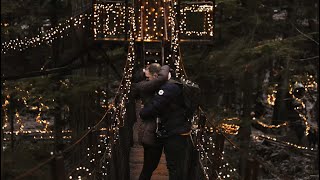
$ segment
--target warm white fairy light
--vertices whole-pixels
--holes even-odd
[[[102,4],[101,3],[93,5],[94,9],[94,13],[93,11],[94,17],[93,27],[94,33],[94,37],[95,39],[104,38],[111,38],[109,37],[117,38],[121,36],[121,35],[125,35],[126,13],[125,9],[125,4],[123,3],[118,2],[114,3],[107,2]]]
[[[17,123],[19,126],[19,133],[23,133],[24,126],[18,111],[17,110],[15,114]]]
[[[213,166],[211,165],[219,165],[214,163],[220,163],[219,168],[215,170],[218,172],[217,177],[218,175],[220,179],[234,179],[235,176],[239,176],[236,171],[236,169],[231,167],[224,157],[224,151],[220,152],[216,149],[217,147],[213,141],[215,139],[211,136],[214,135],[211,133],[216,133],[216,131],[212,131],[210,127],[206,127],[205,130],[200,139],[200,143],[196,146],[200,154],[200,163],[202,164],[204,173],[206,177],[206,171],[209,170],[214,171],[214,169],[208,168]]]
[[[306,107],[305,104],[302,99],[299,98],[294,96],[293,90],[294,90],[291,84],[290,83],[290,87],[289,94],[291,95],[295,102],[297,102],[298,106],[293,109],[299,114],[299,116],[302,120],[305,125],[305,135],[306,137],[309,133],[310,128],[311,128],[307,120],[307,118],[305,110]],[[306,91],[308,91],[308,89],[303,89]],[[294,82],[297,83],[299,82]]]
[[[50,123],[48,120],[45,120],[41,118],[41,115],[43,111],[43,109],[49,109],[49,107],[40,102],[40,106],[38,108],[39,111],[37,116],[36,118],[36,122],[41,124],[44,125],[44,131],[46,132],[48,131],[48,127]],[[43,98],[40,96],[39,99],[39,101]]]
[[[239,125],[233,124],[222,123],[218,125],[218,128],[222,130],[224,132],[228,134],[235,135],[239,134],[238,133],[238,131],[240,127]]]
[[[269,125],[264,123],[260,121],[256,121],[257,123],[266,128],[268,128],[273,129],[271,128],[275,129],[288,125],[288,122],[285,122],[281,124],[275,125]]]
[[[8,127],[9,122],[8,111],[8,107],[7,107],[10,103],[8,99],[10,98],[9,94],[8,96],[6,96],[4,104],[2,104],[2,108],[4,113],[4,123],[2,127],[2,129],[6,129],[4,128]]]
[[[294,147],[299,149],[308,150],[314,151],[317,149],[311,148],[307,148],[309,147],[302,146],[292,143],[284,141],[278,140],[277,138],[264,135],[254,136],[253,134],[253,138],[256,139],[267,139],[272,141],[277,142]]]
[[[207,36],[212,37],[214,36],[214,32],[213,13],[214,8],[213,4],[207,3],[205,4],[186,4],[185,7],[181,8],[180,11],[182,18],[179,27],[181,34],[184,34],[188,36],[194,35],[199,36]],[[186,22],[187,20],[187,13],[203,13],[204,16],[203,31],[200,32],[196,31],[191,31],[187,29],[187,25],[188,26]]]
[[[275,93],[271,94],[268,94],[267,97],[267,103],[272,106],[274,106],[275,105],[276,95]]]
[[[83,28],[83,26],[80,26],[83,21],[87,19],[90,19],[90,15],[86,14],[82,14],[77,17],[72,17],[59,24],[55,27],[54,28],[50,28],[46,33],[42,35],[40,34],[34,37],[30,38],[25,37],[22,39],[15,39],[2,43],[1,50],[1,54],[5,54],[9,52],[10,51],[23,51],[32,47],[36,47],[41,45],[44,44],[50,45],[53,41],[55,39],[62,38],[68,35],[65,33],[70,33],[71,26],[75,27],[79,27]]]
[[[179,38],[179,30],[176,23],[178,21],[176,20],[177,14],[177,2],[174,0],[172,1],[170,1],[170,5],[168,6],[169,12],[169,23],[171,38],[170,36],[171,41],[172,59],[174,63],[176,76],[177,78],[181,78],[182,76],[182,70],[180,66],[180,57],[181,59],[179,52],[179,42],[178,44]]]

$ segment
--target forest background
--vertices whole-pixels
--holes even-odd
[[[262,0],[216,0],[215,19],[215,33],[213,43],[209,45],[190,44],[181,46],[183,62],[190,79],[198,83],[201,88],[201,103],[204,110],[209,116],[208,120],[215,124],[222,124],[227,118],[236,117],[241,121],[233,123],[241,125],[238,136],[233,137],[235,141],[248,138],[247,134],[242,132],[250,131],[253,125],[262,132],[277,135],[284,135],[282,130],[267,130],[252,124],[252,117],[268,124],[278,125],[293,118],[291,111],[285,100],[296,84],[302,84],[306,92],[301,99],[305,102],[306,108],[304,114],[311,128],[318,132],[319,112],[319,97],[318,93],[319,71],[319,2],[315,0],[306,1],[300,0],[282,0],[278,1]],[[10,131],[10,119],[14,119],[14,126],[17,131],[29,128],[36,128],[48,130],[75,128],[71,135],[76,138],[89,125],[88,118],[99,117],[112,98],[121,79],[124,65],[128,50],[120,43],[92,43],[86,33],[72,30],[71,35],[55,41],[50,45],[39,46],[20,52],[1,54],[2,96],[2,126],[4,131]],[[91,1],[69,0],[2,0],[1,5],[1,33],[2,51],[4,47],[3,43],[12,39],[37,36],[54,27],[64,20],[76,14],[84,6]],[[5,167],[1,175],[10,177],[26,169],[46,157],[52,150],[52,143],[35,143],[31,146],[17,137],[13,143],[5,142],[6,134],[2,132],[2,140],[6,145],[2,155],[7,153],[3,159],[1,168]],[[318,160],[310,166],[308,173],[314,174],[314,170]],[[299,138],[284,138],[283,140],[299,143]],[[300,172],[292,171],[291,176],[306,175]],[[55,118],[62,119],[60,124],[52,125]],[[297,130],[292,130],[294,134],[298,134]],[[299,145],[307,146],[306,142]],[[230,161],[236,158],[230,156]],[[24,164],[28,160],[28,165]]]

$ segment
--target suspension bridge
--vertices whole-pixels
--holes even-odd
[[[140,122],[137,116],[138,106],[134,100],[130,99],[130,92],[133,73],[137,68],[153,62],[170,65],[175,71],[178,78],[188,78],[183,65],[180,44],[184,43],[207,44],[212,43],[214,34],[214,15],[215,5],[213,1],[196,1],[180,2],[179,0],[163,1],[136,0],[132,2],[127,1],[101,1],[97,0],[87,4],[73,16],[60,23],[55,27],[49,29],[43,34],[30,38],[12,40],[2,43],[1,53],[4,57],[17,52],[23,52],[36,47],[47,46],[54,46],[55,41],[63,39],[77,33],[87,34],[90,38],[85,47],[91,47],[90,44],[98,43],[123,42],[127,48],[127,57],[123,73],[116,93],[102,117],[91,121],[86,130],[78,139],[73,140],[70,145],[53,153],[49,158],[14,178],[15,179],[30,179],[34,173],[48,166],[52,168],[51,177],[43,178],[56,180],[75,179],[89,179],[132,180],[137,179],[142,167],[143,157],[143,148],[136,143],[136,128],[135,121]],[[231,167],[224,157],[224,143],[230,143],[234,148],[238,148],[225,134],[221,129],[207,121],[207,115],[199,108],[192,121],[193,126],[192,137],[194,145],[193,162],[193,169],[189,171],[191,180],[218,179],[241,179],[235,167]],[[82,67],[71,63],[80,56],[75,56],[63,63],[64,67],[47,69],[45,65],[36,67],[40,70],[17,75],[10,74],[2,77],[2,80],[13,80],[21,78],[33,77],[55,73],[67,72]],[[168,179],[168,173],[165,164],[164,154],[152,180],[163,180]],[[252,157],[249,161],[253,164],[244,179],[257,179],[258,175],[257,164],[264,164],[256,158]],[[202,18],[201,22],[192,20]],[[278,179],[281,175],[275,175]]]

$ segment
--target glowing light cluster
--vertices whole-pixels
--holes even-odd
[[[276,96],[275,94],[268,94],[267,97],[267,103],[272,106],[276,105],[275,104]]]
[[[222,123],[217,127],[220,129],[224,132],[228,134],[235,135],[239,134],[238,133],[238,131],[240,127],[239,125],[232,124]]]
[[[304,82],[302,82],[304,86],[304,87],[309,88],[313,90],[313,89],[317,89],[318,85],[317,83],[314,75],[309,75],[311,74],[307,75],[307,80]]]

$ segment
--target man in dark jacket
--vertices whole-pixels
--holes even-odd
[[[158,139],[164,147],[164,151],[166,156],[167,166],[169,173],[169,180],[184,180],[188,179],[187,174],[187,169],[190,157],[189,158],[191,147],[192,147],[191,142],[190,136],[191,128],[191,123],[187,119],[185,115],[186,111],[184,104],[183,96],[182,91],[182,84],[178,82],[173,80],[168,80],[165,84],[161,86],[157,93],[151,101],[150,103],[146,104],[140,112],[140,117],[145,120],[150,119],[159,118],[161,122],[159,123],[158,130]]]
[[[157,143],[155,138],[156,118],[148,118],[143,122],[139,128],[138,136],[139,142],[143,145],[144,149],[144,159],[143,168],[139,178],[139,180],[150,180],[153,172],[157,167],[159,163],[163,149],[162,145]],[[162,85],[168,80],[169,72],[169,66],[165,65],[161,67],[159,63],[153,63],[146,68],[144,72],[147,79],[133,84],[132,91],[134,97],[141,99],[143,104],[146,105],[148,104],[156,92],[160,87]]]

